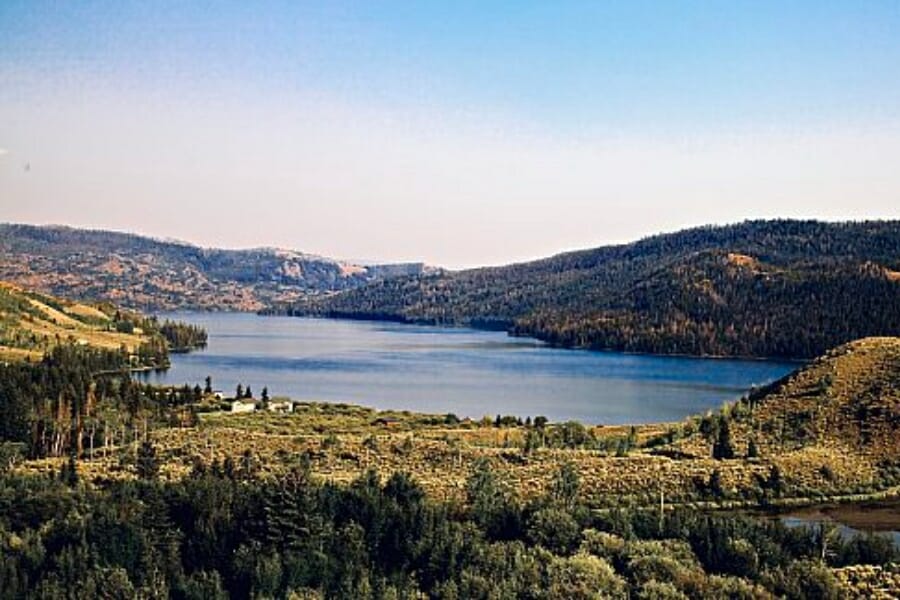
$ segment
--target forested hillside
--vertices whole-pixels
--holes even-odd
[[[56,295],[81,299],[110,301],[122,306],[146,310],[185,308],[224,310],[257,310],[274,301],[352,288],[378,279],[423,272],[422,264],[358,265],[287,250],[265,248],[246,250],[206,249],[184,243],[163,241],[122,233],[24,225],[0,224],[0,279]]]
[[[747,222],[732,226],[699,228],[647,238],[634,243],[569,253],[537,261],[501,267],[407,277],[382,281],[326,298],[314,298],[281,307],[288,314],[380,319],[499,328],[566,346],[658,353],[790,357],[812,357],[840,343],[870,335],[900,335],[900,221],[833,223],[779,220]]]
[[[135,360],[146,366],[167,363],[167,345],[171,344],[170,337],[177,331],[183,335],[191,330],[191,347],[205,343],[206,332],[178,323],[167,323],[169,332],[163,333],[158,322],[135,313],[117,310],[114,306],[82,304],[19,288],[0,281],[0,360],[10,361],[27,360],[40,360],[44,354],[61,345],[81,345],[123,352],[135,356]]]

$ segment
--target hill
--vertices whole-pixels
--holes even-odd
[[[895,434],[900,426],[900,337],[877,337],[857,340],[836,348],[776,382],[756,390],[738,402],[686,423],[670,443],[660,445],[656,451],[663,455],[678,456],[681,464],[712,458],[724,480],[717,497],[730,499],[760,498],[777,491],[778,497],[818,497],[873,493],[897,496],[900,480],[900,441]],[[778,468],[773,482],[772,467]]]
[[[116,351],[123,346],[133,352],[141,345],[150,342],[150,334],[139,328],[131,327],[128,333],[117,329],[114,315],[108,314],[94,306],[72,302],[25,290],[0,281],[0,358],[5,360],[25,358],[38,359],[52,347],[68,341]]]
[[[750,395],[747,401],[752,406],[752,417],[744,427],[745,433],[758,439],[763,450],[774,453],[790,449],[814,446],[831,447],[869,457],[875,462],[900,463],[900,438],[896,435],[900,427],[900,338],[867,338],[840,346],[787,377]]]
[[[71,301],[28,290],[0,281],[0,362],[38,361],[55,348],[73,346],[117,353],[124,350],[126,359],[130,359],[132,367],[161,367],[167,365],[169,351],[186,351],[206,344],[207,334],[203,329],[183,323],[167,320],[163,322],[129,311],[121,310],[109,303],[93,305]]]
[[[123,233],[0,223],[0,279],[56,295],[82,299],[111,301],[123,306],[144,310],[184,308],[224,310],[258,310],[275,301],[284,301],[311,294],[325,293],[348,289],[383,278],[420,273],[426,269],[420,264],[357,265],[288,250],[265,248],[246,250],[206,249],[183,243],[164,241]]]
[[[672,354],[759,356],[803,358],[816,356],[839,344],[862,337],[900,334],[900,221],[836,223],[780,220],[752,221],[730,226],[697,228],[647,238],[634,243],[568,253],[541,260],[502,267],[436,273],[390,279],[325,298],[313,298],[280,307],[287,314],[379,319],[508,329],[513,334],[530,335],[560,346]]]

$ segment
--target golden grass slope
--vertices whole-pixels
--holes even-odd
[[[773,453],[780,450],[817,446],[837,449],[862,455],[877,461],[900,459],[900,338],[864,338],[841,346],[803,368],[750,398],[755,405],[751,421],[752,427],[759,434],[757,439]]]
[[[111,317],[95,307],[28,291],[6,282],[0,282],[0,360],[7,361],[29,359],[38,359],[48,350],[57,344],[73,342],[108,349],[117,349],[123,346],[133,351],[148,339],[142,335],[121,333],[114,330]]]

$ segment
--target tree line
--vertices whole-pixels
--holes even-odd
[[[139,383],[130,377],[129,369],[135,366],[134,357],[156,363],[165,360],[165,345],[139,349],[136,355],[129,354],[127,350],[112,351],[69,344],[54,347],[40,362],[0,364],[0,442],[21,444],[28,456],[35,458],[73,455],[80,458],[101,451],[109,451],[112,447],[142,439],[155,424],[191,423],[193,419],[190,404],[200,400],[201,391],[199,387],[166,388]]]
[[[429,498],[414,480],[400,472],[383,479],[370,470],[346,486],[316,480],[301,456],[290,473],[277,479],[259,478],[251,453],[224,463],[195,463],[191,476],[176,482],[159,481],[155,449],[147,442],[135,460],[138,479],[87,486],[79,481],[77,466],[68,467],[57,477],[0,476],[0,596],[14,598],[132,598],[137,597],[210,598],[530,598],[535,599],[622,598],[840,598],[841,592],[831,567],[853,564],[883,565],[899,557],[890,541],[872,535],[843,539],[828,527],[787,528],[778,521],[684,510],[662,513],[623,507],[598,514],[580,505],[578,473],[572,466],[562,466],[546,495],[525,503],[495,474],[488,460],[476,464],[461,498],[442,501]]]
[[[192,349],[205,347],[207,343],[207,333],[205,329],[199,326],[170,320],[166,319],[159,327],[159,331],[169,344],[170,351],[175,352],[184,352]]]
[[[900,223],[894,221],[833,224],[791,221],[754,221],[726,227],[705,227],[648,238],[632,244],[571,253],[517,265],[390,279],[331,296],[306,299],[272,310],[289,314],[400,321],[504,329],[516,335],[530,335],[560,346],[671,354],[751,356],[802,358],[814,357],[841,343],[872,335],[900,335],[900,286],[896,283],[900,266]]]

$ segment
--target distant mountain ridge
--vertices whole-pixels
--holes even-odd
[[[702,227],[649,237],[633,243],[567,253],[540,260],[506,266],[426,274],[380,281],[326,298],[310,298],[282,306],[280,311],[290,314],[490,327],[538,338],[561,346],[671,354],[806,358],[820,355],[830,348],[860,337],[900,334],[900,221],[829,223],[814,221],[775,220]]]
[[[56,295],[81,299],[111,301],[127,307],[145,310],[173,309],[258,310],[275,302],[285,302],[309,295],[324,294],[349,289],[383,278],[424,273],[429,269],[421,263],[373,265],[359,265],[290,250],[263,248],[244,250],[208,249],[177,241],[163,241],[134,234],[53,226],[0,224],[0,279]]]

